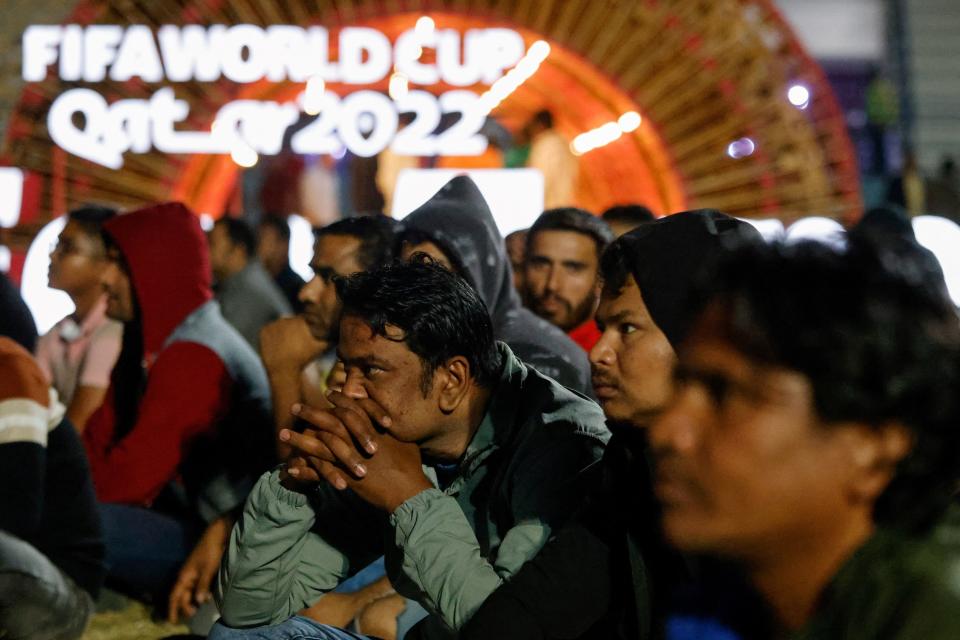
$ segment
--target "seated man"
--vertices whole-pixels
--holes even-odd
[[[523,307],[512,283],[510,263],[494,219],[480,191],[469,177],[459,176],[450,181],[429,200],[403,220],[401,256],[404,260],[418,252],[424,252],[458,273],[474,287],[490,312],[495,338],[506,343],[518,358],[567,387],[588,395],[592,394],[589,381],[589,366],[585,353],[561,331]]]
[[[590,354],[594,387],[613,435],[597,471],[594,489],[582,511],[511,580],[491,595],[460,635],[464,640],[550,638],[645,639],[662,636],[665,613],[663,604],[678,570],[674,556],[665,550],[656,526],[657,512],[653,499],[645,430],[670,401],[676,346],[687,325],[686,300],[700,271],[710,266],[730,242],[759,242],[759,237],[749,225],[710,209],[673,214],[628,233],[612,243],[601,257],[600,272],[604,283],[596,318],[602,333]]]
[[[109,263],[102,276],[107,296],[107,315],[125,323],[123,346],[104,405],[92,416],[83,437],[103,518],[108,574],[115,584],[137,595],[156,597],[165,593],[182,562],[205,527],[241,504],[259,473],[274,464],[268,383],[259,359],[235,329],[224,320],[211,293],[207,245],[196,216],[180,203],[168,203],[124,214],[104,223]]]
[[[65,410],[30,354],[6,335],[17,330],[8,323],[10,306],[0,306],[0,479],[0,637],[15,639],[78,638],[83,634],[104,575],[101,528],[87,462],[78,435],[64,415]]]
[[[246,222],[237,218],[223,217],[217,221],[208,235],[211,268],[215,281],[215,296],[220,305],[222,315],[244,338],[255,350],[259,350],[260,331],[267,324],[281,317],[292,315],[292,309],[281,290],[255,256],[255,238],[252,230]]]
[[[75,307],[74,312],[61,320],[38,341],[36,355],[39,364],[67,409],[67,418],[82,433],[88,419],[102,403],[109,385],[110,375],[121,348],[122,325],[106,316],[106,298],[100,283],[102,271],[106,265],[105,247],[101,234],[101,224],[117,214],[111,208],[87,207],[69,212],[68,220],[50,257],[49,287],[67,292]]]
[[[303,312],[303,304],[298,297],[305,282],[290,265],[289,259],[291,235],[291,231],[286,217],[274,214],[265,214],[258,225],[257,252],[257,258],[285,296],[294,312],[299,313]]]
[[[384,216],[359,216],[338,221],[315,231],[314,254],[310,264],[316,275],[298,292],[305,307],[303,314],[278,320],[266,326],[261,333],[261,353],[271,388],[276,434],[295,425],[295,417],[289,409],[297,403],[309,403],[316,398],[325,405],[324,372],[321,365],[332,366],[336,358],[332,353],[339,325],[340,306],[333,282],[334,278],[381,266],[392,258],[395,221]],[[196,605],[209,601],[211,583],[220,565],[234,521],[230,515],[211,524],[181,569],[169,599],[168,620],[177,623],[181,613],[192,615]],[[324,621],[350,619],[368,601],[390,589],[372,588],[335,602],[333,598],[324,598],[324,603],[307,613]],[[286,460],[290,453],[290,446],[276,438],[278,460]],[[360,583],[344,585],[346,589],[359,588],[368,582],[357,577]]]
[[[640,204],[617,205],[606,209],[600,216],[609,226],[615,237],[619,237],[635,229],[641,225],[655,220],[656,218],[648,208]]]
[[[579,475],[598,460],[608,435],[598,406],[521,363],[503,343],[495,343],[488,313],[475,291],[458,276],[435,264],[417,262],[399,264],[335,281],[342,306],[338,352],[348,375],[342,393],[331,393],[332,410],[301,408],[298,413],[318,430],[300,435],[287,430],[280,434],[302,457],[260,479],[235,530],[218,580],[222,621],[210,638],[281,637],[296,630],[305,638],[348,638],[348,633],[294,615],[380,554],[385,554],[388,577],[399,593],[420,603],[430,614],[415,630],[426,638],[453,637],[485,598],[536,552],[579,500]],[[276,624],[250,631],[229,629]]]
[[[956,309],[924,267],[905,254],[852,237],[848,249],[840,253],[818,244],[753,248],[734,255],[708,284],[713,293],[679,349],[676,396],[649,431],[656,467],[656,493],[662,505],[664,534],[683,551],[719,556],[741,566],[772,612],[772,628],[765,637],[946,640],[960,638],[960,521],[952,504],[960,475],[960,329]]]
[[[603,251],[614,238],[613,233],[602,219],[582,209],[568,207],[546,211],[534,222],[527,235],[524,281],[526,303],[534,313],[563,330],[588,353],[600,336],[593,318],[600,294],[599,263]]]

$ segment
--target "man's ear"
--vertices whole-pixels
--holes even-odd
[[[875,426],[858,423],[844,425],[849,429],[851,453],[850,459],[853,467],[851,489],[857,498],[873,501],[880,495],[891,481],[898,463],[910,453],[914,443],[912,431],[900,422],[888,422]]]
[[[466,397],[473,382],[473,375],[468,360],[462,356],[452,356],[439,368],[440,386],[438,404],[441,411],[446,414],[453,413]]]

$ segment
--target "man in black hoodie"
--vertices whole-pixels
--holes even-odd
[[[521,360],[568,387],[592,397],[589,376],[589,364],[582,350],[563,332],[523,307],[513,284],[513,275],[504,244],[488,206],[479,190],[469,177],[459,175],[450,181],[429,200],[403,220],[401,256],[405,260],[418,251],[427,253],[466,279],[479,294],[491,315],[496,339],[505,342]]]
[[[460,634],[464,640],[528,638],[650,638],[662,635],[664,596],[670,591],[669,582],[682,573],[676,557],[665,548],[657,525],[658,511],[652,494],[645,429],[665,407],[671,395],[675,348],[689,323],[689,293],[698,274],[714,262],[728,242],[759,241],[759,235],[748,225],[710,209],[675,214],[631,231],[612,243],[601,258],[604,286],[596,318],[603,334],[590,354],[594,387],[614,435],[597,470],[594,494],[576,518],[509,582],[493,593]]]

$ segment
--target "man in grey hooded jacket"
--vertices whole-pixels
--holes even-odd
[[[432,197],[403,220],[401,256],[405,259],[417,252],[427,253],[466,279],[478,293],[490,312],[496,339],[506,342],[520,359],[569,388],[593,397],[588,360],[585,353],[562,331],[523,307],[513,284],[512,270],[505,246],[487,203],[473,181],[468,176],[457,176],[451,180]]]

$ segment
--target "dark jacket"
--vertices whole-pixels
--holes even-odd
[[[428,489],[407,500],[388,517],[349,492],[339,492],[325,483],[309,496],[289,491],[279,484],[277,471],[264,475],[254,489],[231,539],[219,576],[218,595],[223,624],[238,628],[278,623],[306,607],[383,552],[386,571],[397,592],[420,603],[431,613],[406,638],[451,638],[489,594],[533,556],[554,528],[565,522],[582,495],[582,475],[597,464],[609,435],[597,405],[522,364],[500,343],[503,365],[485,414],[452,476],[440,487],[434,469],[424,468],[439,487]]]
[[[652,473],[643,425],[622,425],[611,428],[614,433],[594,479],[594,493],[581,512],[510,581],[491,596],[463,630],[463,640],[494,638],[501,640],[594,638],[632,640],[654,638],[663,636],[668,600],[686,578],[685,562],[664,543],[659,528],[659,510],[652,491]],[[702,272],[717,258],[728,241],[759,241],[759,235],[745,224],[711,209],[680,213],[643,226],[622,236],[607,249],[601,264],[617,260],[634,277],[653,320],[674,347],[680,343],[696,305],[688,298]]]
[[[562,331],[522,306],[519,296],[514,288],[512,272],[505,246],[486,202],[474,183],[467,176],[458,176],[449,182],[429,200],[403,220],[404,229],[414,230],[431,239],[449,258],[480,295],[487,307],[492,319],[496,339],[505,342],[519,358],[567,387],[592,397],[589,364],[585,353]]]
[[[881,527],[840,569],[821,598],[817,612],[804,628],[792,637],[797,640],[904,640],[921,638],[925,640],[952,640],[960,637],[960,515],[955,506],[933,531],[922,535],[910,535]]]

